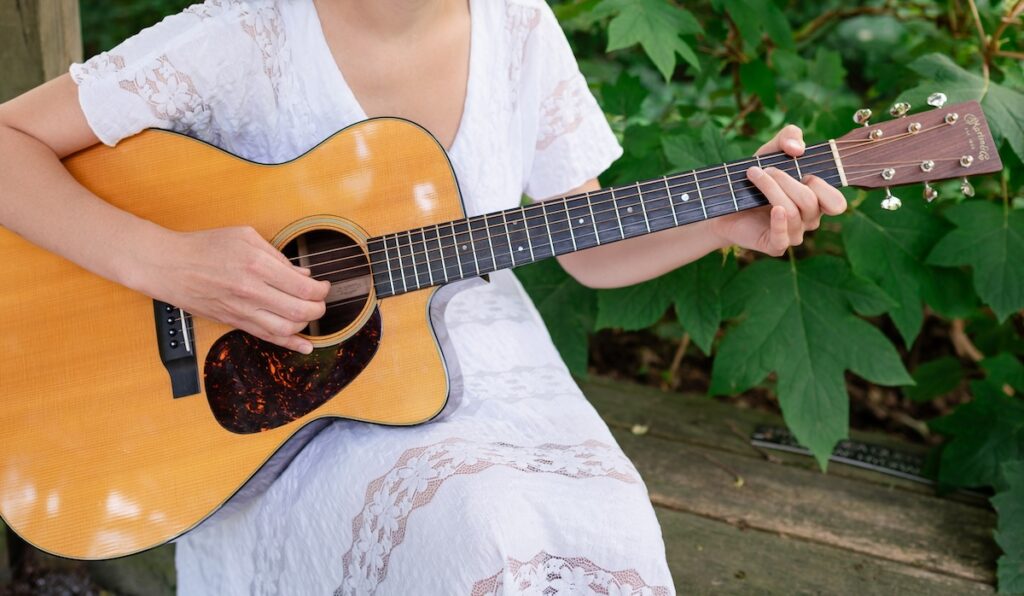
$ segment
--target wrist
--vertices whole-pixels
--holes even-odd
[[[119,259],[115,265],[115,281],[131,289],[150,296],[160,293],[158,284],[159,272],[165,269],[164,262],[173,253],[167,248],[173,246],[180,233],[160,226],[150,221],[138,218],[135,226],[131,226],[122,241],[122,246],[129,247],[123,254],[126,258]]]

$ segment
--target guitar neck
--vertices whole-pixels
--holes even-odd
[[[798,159],[781,153],[740,160],[646,181],[558,198],[512,209],[370,238],[368,244],[376,296],[385,297],[443,284],[676,227],[769,204],[766,198],[745,176],[749,166],[774,167],[799,177],[814,174],[835,187],[846,185],[833,143],[825,143],[809,147]]]

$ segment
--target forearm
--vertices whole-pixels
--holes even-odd
[[[119,209],[97,197],[76,182],[64,167],[52,149],[34,137],[13,127],[0,123],[0,224],[38,246],[60,255],[101,276],[139,290],[137,275],[149,255],[159,254],[159,244],[166,241],[168,230]]]
[[[559,261],[568,273],[584,285],[595,288],[611,288],[631,285],[657,277],[695,260],[725,245],[710,229],[709,222],[705,221],[625,240],[558,257]]]

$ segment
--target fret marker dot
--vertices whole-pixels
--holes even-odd
[[[462,245],[462,250],[466,250],[467,248],[467,246],[466,245]]]
[[[690,195],[687,193],[685,193],[681,195],[681,199],[683,202],[687,202],[690,198]]]
[[[517,249],[517,251],[522,251],[523,249],[523,247],[522,246],[518,246]]]
[[[581,217],[578,221],[579,224],[583,224],[584,223],[584,219],[582,218]]]
[[[633,208],[632,207],[628,207],[627,209],[627,213],[631,213],[633,212]]]

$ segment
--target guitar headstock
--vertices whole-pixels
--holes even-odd
[[[870,110],[858,110],[853,120],[862,126],[835,140],[835,145],[848,185],[863,188],[885,188],[887,195],[881,206],[888,209],[898,209],[902,201],[891,194],[889,187],[925,182],[924,198],[929,202],[938,196],[930,182],[962,177],[961,190],[969,197],[975,192],[966,177],[1001,171],[1002,164],[982,109],[976,100],[945,107],[945,95],[937,93],[928,98],[933,109],[913,115],[909,114],[910,104],[897,103],[890,110],[893,120],[877,124],[868,124]]]

